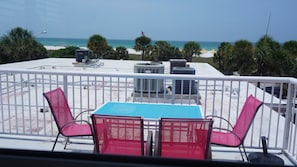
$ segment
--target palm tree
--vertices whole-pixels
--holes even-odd
[[[284,59],[283,66],[282,70],[283,69],[286,76],[291,76],[296,78],[297,76],[297,41],[293,40],[291,40],[286,42],[285,42],[281,48],[281,52],[282,52]]]
[[[1,49],[2,63],[30,60],[34,59],[43,58],[47,57],[47,52],[45,48],[39,43],[35,40],[32,34],[32,33],[27,30],[20,27],[15,27],[17,28],[12,29],[8,34],[3,36],[2,40],[0,42]]]
[[[282,47],[284,49],[291,53],[293,57],[294,56],[296,59],[297,57],[297,41],[293,40],[291,40],[286,42],[285,42]]]
[[[154,51],[153,51],[157,58],[156,57],[157,61],[164,61],[169,59],[170,50],[171,46],[167,41],[156,41],[154,47]]]
[[[47,58],[48,56],[46,48],[40,43],[34,40],[33,42],[33,46],[32,47],[28,49],[28,54],[30,55],[29,60],[33,60],[38,59]]]
[[[254,53],[257,64],[257,74],[261,76],[264,75],[281,75],[282,73],[282,63],[284,63],[284,56],[281,52],[280,48],[281,48],[279,43],[273,40],[273,38],[269,36],[266,35],[259,39],[259,40],[256,44],[255,51]]]
[[[116,51],[110,46],[109,46],[105,49],[106,50],[101,53],[101,57],[104,59],[116,59]]]
[[[154,45],[152,45],[149,49],[149,55],[150,55],[152,60],[155,61],[168,61],[169,59],[173,59],[182,58],[182,56],[181,52],[178,47],[172,46],[171,45],[171,44],[166,41],[162,41],[162,40],[160,41],[156,41]]]
[[[120,47],[122,46],[118,47],[117,47],[115,51],[115,56],[116,54],[115,59],[120,59],[127,60],[129,58],[129,54],[126,48],[124,47]]]
[[[238,40],[240,41],[236,41],[234,45],[232,50],[233,62],[235,66],[235,70],[239,70],[237,71],[242,75],[249,75],[254,69],[255,61],[254,63],[253,51],[253,47],[252,43],[246,40]]]
[[[88,41],[87,43],[87,47],[92,50],[93,50],[94,54],[95,54],[99,57],[102,57],[103,53],[109,49],[108,43],[107,42],[105,38],[100,35],[96,34],[92,36],[91,36]]]
[[[228,74],[232,72],[233,72],[232,59],[232,45],[228,42],[222,42],[219,47],[217,52],[214,54],[213,61],[219,64],[219,70],[223,71],[226,75],[226,73]]]
[[[200,48],[200,44],[198,42],[190,41],[186,43],[185,44],[183,48],[184,56],[187,61],[191,62],[192,60],[192,58],[194,54],[199,55],[201,50]]]
[[[144,60],[144,57],[145,53],[149,48],[151,43],[151,39],[148,37],[146,37],[143,33],[142,36],[139,37],[135,39],[135,44],[134,49],[137,51],[142,51],[142,60]]]
[[[5,46],[0,45],[0,64],[4,64],[8,62],[9,62],[9,56],[8,58],[7,54],[4,53],[5,48],[3,47]]]

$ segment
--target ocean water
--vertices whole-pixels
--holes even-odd
[[[36,40],[45,46],[71,46],[86,47],[88,39],[82,39],[62,38],[36,38]],[[107,39],[108,44],[114,48],[121,46],[127,48],[133,48],[135,44],[135,41],[133,40],[121,40],[111,39]],[[212,49],[217,50],[221,42],[210,42],[200,41],[202,42],[197,41],[199,44],[201,48],[201,49],[212,50]],[[185,43],[189,41],[166,41],[169,43],[173,46],[177,47],[181,49],[182,49]],[[153,44],[157,41],[152,41],[152,45]]]

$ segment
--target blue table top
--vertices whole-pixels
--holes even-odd
[[[202,112],[201,111],[201,107],[197,105],[187,105],[165,104],[157,104],[141,103],[119,102],[109,102],[104,104],[97,109],[95,110],[93,114],[111,115],[128,116],[140,116],[144,118],[145,119],[158,119],[162,117],[165,118],[202,118],[204,117]]]

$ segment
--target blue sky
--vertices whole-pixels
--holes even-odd
[[[31,30],[35,37],[54,37],[77,38],[88,38],[94,34],[99,34],[108,39],[134,39],[141,35],[142,30],[148,36],[154,40],[201,41],[226,41],[233,42],[241,39],[245,39],[254,42],[260,39],[265,34],[269,16],[270,14],[270,22],[268,32],[276,41],[281,42],[292,40],[297,40],[297,0],[48,0],[44,1],[38,0],[0,0],[0,35],[7,33],[10,29],[19,26]],[[42,30],[46,30],[48,34],[41,34]]]

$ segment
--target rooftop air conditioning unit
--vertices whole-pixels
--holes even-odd
[[[193,80],[176,80],[175,83],[175,93],[178,94],[197,94],[196,86],[195,85],[195,81]],[[191,75],[195,75],[195,69],[190,67],[174,67],[173,70],[173,74],[180,74]]]
[[[173,72],[173,68],[176,67],[186,67],[186,59],[170,59],[170,74],[174,73]]]
[[[135,79],[134,82],[135,88],[135,92],[143,92],[147,93],[149,92],[151,93],[162,92],[163,88],[163,79]],[[134,73],[142,73],[153,74],[151,73],[160,74],[164,74],[164,65],[160,63],[138,63],[134,65]]]

